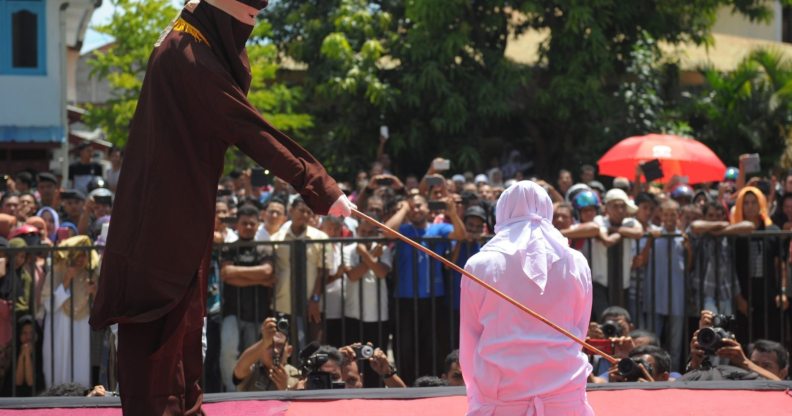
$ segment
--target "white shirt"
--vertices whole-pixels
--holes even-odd
[[[550,397],[585,389],[586,380],[591,368],[581,346],[540,321],[513,306],[468,278],[463,277],[461,284],[460,329],[460,364],[466,384],[469,404],[469,414],[492,414],[491,406],[502,406],[506,403],[524,402],[528,403],[541,396]],[[580,338],[586,337],[592,302],[592,287],[590,271],[584,255],[569,248],[570,255],[552,265],[548,272],[544,292],[524,274],[520,257],[492,251],[477,253],[467,262],[465,269]]]
[[[369,269],[358,282],[353,282],[345,276],[345,316],[351,318],[369,322],[388,321],[388,298],[386,281],[377,277],[373,271]],[[350,267],[356,267],[361,261],[357,249],[357,244],[350,244],[344,248],[344,263]],[[387,245],[382,245],[383,253],[376,261],[392,268],[392,252]],[[373,243],[372,250],[379,246],[379,243]],[[361,317],[361,287],[362,291],[362,320]],[[379,302],[379,315],[377,308]]]
[[[327,319],[339,319],[343,317],[342,278],[340,278],[326,284],[324,297],[325,305],[324,313]],[[332,268],[328,271],[329,275],[335,275],[341,264],[341,243],[333,243],[328,245],[328,247],[332,247]]]
[[[274,307],[276,311],[292,315],[291,300],[291,271],[290,244],[275,244],[276,262],[275,272],[277,277],[275,292]],[[332,272],[334,261],[333,252],[330,244],[310,243],[305,245],[307,261],[305,281],[306,287],[306,299],[310,298],[313,292],[319,269],[325,269]],[[301,235],[297,236],[293,234],[291,227],[281,229],[271,237],[271,241],[290,241],[299,239],[308,240],[324,240],[328,238],[327,234],[311,226],[307,226],[305,232]]]

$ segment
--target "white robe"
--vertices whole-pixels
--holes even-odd
[[[90,372],[90,334],[89,317],[73,321],[73,334],[72,330],[72,321],[69,316],[62,311],[61,307],[70,297],[69,290],[65,289],[62,285],[58,285],[54,292],[54,312],[51,308],[50,299],[43,299],[43,303],[47,313],[45,323],[44,334],[43,357],[45,381],[48,387],[55,385],[72,382],[79,383],[87,388],[91,387]],[[72,376],[72,359],[74,364]]]
[[[586,399],[586,379],[592,368],[581,346],[562,334],[507,302],[470,279],[462,278],[461,285],[460,325],[460,364],[467,388],[468,402],[468,415],[484,416],[497,415],[577,415],[586,416],[594,414]],[[503,192],[496,208],[496,236],[466,263],[465,269],[507,295],[582,339],[587,333],[592,303],[591,271],[583,255],[569,247],[549,222],[552,217],[552,203],[544,190],[529,181],[522,181]]]

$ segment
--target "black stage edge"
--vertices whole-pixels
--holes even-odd
[[[406,389],[388,388],[345,390],[329,390],[221,393],[204,395],[204,403],[210,403],[236,401],[265,400],[290,401],[305,400],[383,399],[393,400],[404,399],[416,399],[465,395],[465,387],[437,387],[433,388],[410,388]],[[588,384],[587,391],[644,390],[680,389],[695,390],[739,390],[762,391],[783,391],[792,390],[792,381],[701,381],[697,382],[614,383],[610,384]],[[116,397],[96,397],[92,398],[74,397],[37,397],[35,398],[0,398],[0,409],[67,408],[75,408],[120,407],[120,399]]]

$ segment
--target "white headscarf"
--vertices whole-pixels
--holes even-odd
[[[565,258],[569,252],[568,240],[552,225],[553,205],[548,193],[540,186],[533,182],[525,180],[513,184],[501,194],[496,207],[496,215],[495,236],[480,251],[496,251],[511,256],[517,256],[522,259],[522,270],[529,279],[539,286],[543,293],[547,283],[548,272],[553,264]]]

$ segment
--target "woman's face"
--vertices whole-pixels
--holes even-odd
[[[41,218],[43,218],[45,222],[46,227],[45,229],[48,236],[55,232],[55,224],[54,219],[52,215],[49,211],[43,211],[41,214]]]
[[[20,333],[19,340],[20,343],[23,344],[31,343],[34,338],[34,332],[32,324],[28,323],[23,326]]]
[[[743,201],[743,213],[744,219],[748,221],[757,222],[758,218],[759,218],[760,208],[758,199],[754,193],[748,191],[745,195]]]
[[[79,253],[74,259],[72,266],[78,268],[86,268],[86,267],[88,263],[88,257],[86,253]]]

